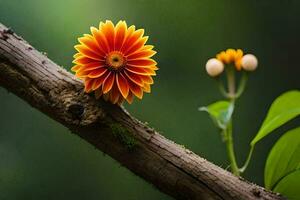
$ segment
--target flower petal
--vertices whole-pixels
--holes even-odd
[[[148,69],[156,70],[160,69],[156,66],[150,66],[150,68]]]
[[[138,74],[133,73],[129,71],[124,71],[124,74],[132,81],[136,84],[142,87],[144,85],[143,81],[139,76]]]
[[[91,78],[97,78],[103,75],[108,69],[103,67],[102,68],[94,69],[96,70],[89,71],[88,77]]]
[[[105,74],[104,74],[101,76],[95,79],[95,80],[92,86],[92,89],[95,90],[99,88],[100,89],[103,89],[98,87],[100,87],[103,83],[105,79],[109,73],[109,71],[106,71]]]
[[[90,93],[92,90],[92,85],[94,81],[94,79],[92,79],[86,78],[84,81],[85,86],[84,90],[86,93]]]
[[[128,95],[129,91],[129,86],[127,81],[125,77],[120,73],[121,74],[117,74],[116,77],[117,86],[118,86],[120,92],[125,99]]]
[[[144,33],[144,29],[139,29],[135,31],[132,34],[127,37],[121,50],[122,52],[126,52],[130,47],[138,41],[138,39],[142,37]]]
[[[139,50],[141,51],[137,51],[127,56],[128,61],[129,60],[133,60],[143,58],[151,57],[156,54],[156,51],[150,50]]]
[[[141,67],[147,66],[151,66],[155,65],[154,66],[158,64],[152,59],[137,59],[135,60],[128,60],[128,63],[127,64],[131,66],[143,66]]]
[[[99,60],[94,60],[96,59],[89,58],[85,56],[82,56],[75,58],[73,61],[74,64],[82,65],[92,62],[99,62]]]
[[[83,55],[81,53],[77,53],[73,55],[73,58],[77,58]]]
[[[72,67],[71,70],[72,71],[76,72],[77,71],[82,67],[80,65],[76,65]]]
[[[105,52],[100,48],[99,47],[98,43],[97,42],[94,38],[94,37],[88,34],[84,34],[84,37],[82,37],[78,38],[78,40],[81,44],[85,46],[91,50],[95,53],[102,56],[105,56]]]
[[[143,91],[142,91],[141,87],[129,80],[128,83],[129,83],[130,91],[136,96],[140,99],[142,99],[143,95]]]
[[[226,52],[227,57],[228,61],[227,60],[228,63],[233,62],[235,58],[236,52],[234,49],[227,49]]]
[[[91,31],[93,36],[97,42],[99,46],[99,48],[101,48],[103,52],[108,53],[109,51],[109,46],[107,41],[104,35],[104,34],[94,27],[91,27],[90,29]]]
[[[128,96],[127,96],[126,100],[130,105],[133,101],[134,96],[132,92],[129,92]]]
[[[81,70],[77,71],[76,71],[75,77],[76,76],[79,78],[86,78],[88,76],[89,72],[90,71],[86,71]]]
[[[238,71],[240,71],[242,69],[241,60],[243,59],[237,59],[235,62],[235,66]]]
[[[122,46],[125,39],[127,29],[127,25],[125,21],[119,21],[116,26],[115,31],[116,32],[115,35],[115,47],[114,49],[118,51],[119,51]]]
[[[139,67],[135,67],[127,66],[125,69],[125,70],[136,74],[143,75],[148,75],[149,74],[148,71],[145,70],[145,68]]]
[[[237,49],[236,52],[235,56],[235,60],[238,60],[242,58],[243,56],[243,51],[241,49]]]
[[[108,20],[104,23],[100,22],[99,29],[101,33],[102,31],[105,36],[107,41],[107,42],[109,46],[110,51],[113,51],[114,49],[114,43],[115,35],[114,24],[109,20]]]
[[[110,99],[111,103],[115,104],[120,100],[118,99],[123,97],[120,96],[120,93],[117,85],[116,84],[115,82],[114,84],[109,94],[110,94]]]
[[[143,37],[139,39],[130,47],[125,51],[124,52],[125,56],[126,55],[133,53],[142,48],[147,41],[149,37],[147,36],[145,37]]]
[[[217,59],[224,63],[227,63],[228,61],[228,57],[225,51],[223,51],[218,54],[216,56]]]
[[[144,84],[144,86],[142,88],[143,91],[149,93],[151,92],[151,88],[149,84]]]
[[[143,50],[151,50],[155,47],[152,45],[145,45],[143,48]]]
[[[93,62],[82,65],[81,64],[81,69],[79,70],[87,71],[94,70],[96,69],[105,67],[105,63],[103,62],[97,61],[99,62]]]
[[[149,75],[156,76],[156,73],[153,69],[149,68],[144,68],[144,69],[148,74]]]
[[[111,89],[114,83],[115,78],[115,74],[113,72],[109,72],[109,73],[105,79],[102,85],[103,94],[104,94],[108,93]]]
[[[149,84],[153,84],[154,81],[153,80],[151,76],[140,76],[144,83]]]
[[[97,53],[94,52],[85,46],[83,45],[75,45],[75,49],[81,53],[85,56],[92,59],[100,61],[101,60],[103,60],[103,57]]]
[[[152,69],[152,66],[151,68],[137,67],[128,66],[127,65],[126,70],[131,72],[134,73],[142,75],[151,75],[155,76],[156,74],[155,70]]]

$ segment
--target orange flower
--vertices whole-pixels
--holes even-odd
[[[152,76],[156,75],[155,70],[157,70],[157,64],[151,57],[156,53],[153,49],[153,45],[145,45],[149,37],[144,36],[144,29],[140,29],[136,30],[134,25],[127,28],[127,25],[125,21],[119,21],[115,26],[111,21],[107,21],[104,23],[100,22],[99,29],[91,27],[91,34],[85,34],[77,40],[81,43],[79,45],[75,45],[75,49],[79,52],[74,55],[74,62],[75,66],[71,68],[76,74],[77,77],[84,80],[85,92],[89,93],[94,91],[97,99],[102,95],[104,99],[114,104],[121,104],[125,99],[128,103],[132,103],[134,96],[135,96],[142,100],[143,92],[150,93],[150,86],[153,82]]]
[[[233,63],[235,65],[236,69],[240,71],[242,69],[241,62],[243,55],[243,51],[240,49],[235,50],[233,49],[228,49],[225,51],[223,51],[216,55],[216,57],[217,59],[225,64],[229,64]]]

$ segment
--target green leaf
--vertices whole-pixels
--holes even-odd
[[[259,131],[255,137],[251,142],[252,147],[253,146],[264,137],[268,135],[271,132],[285,123],[294,118],[300,114],[300,91],[290,91],[283,94],[276,99],[275,100],[272,104],[264,121]]]
[[[234,104],[227,101],[218,101],[206,107],[201,107],[200,106],[199,111],[203,111],[208,112],[210,116],[218,128],[225,129],[227,125],[231,118],[234,108]]]
[[[289,174],[296,170],[300,169],[300,127],[289,131],[282,136],[276,143],[273,147],[267,159],[265,169],[265,187],[269,189],[273,189],[276,184],[282,179]],[[300,178],[299,183],[300,185]]]
[[[281,180],[277,185],[274,190],[274,192],[277,192],[288,198],[290,200],[299,200],[300,196],[300,170],[298,170],[288,175]]]

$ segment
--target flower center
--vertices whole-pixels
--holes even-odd
[[[109,53],[106,57],[106,63],[110,69],[114,70],[118,70],[123,67],[124,67],[126,63],[126,59],[121,52],[115,51],[113,51]]]

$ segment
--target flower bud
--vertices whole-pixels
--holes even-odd
[[[242,68],[247,71],[253,71],[257,68],[258,62],[257,58],[253,55],[251,54],[247,54],[243,56],[241,62]]]
[[[209,59],[206,64],[206,70],[208,74],[212,77],[218,76],[219,75],[223,72],[224,68],[224,66],[222,62],[215,58],[211,58],[213,59]]]

